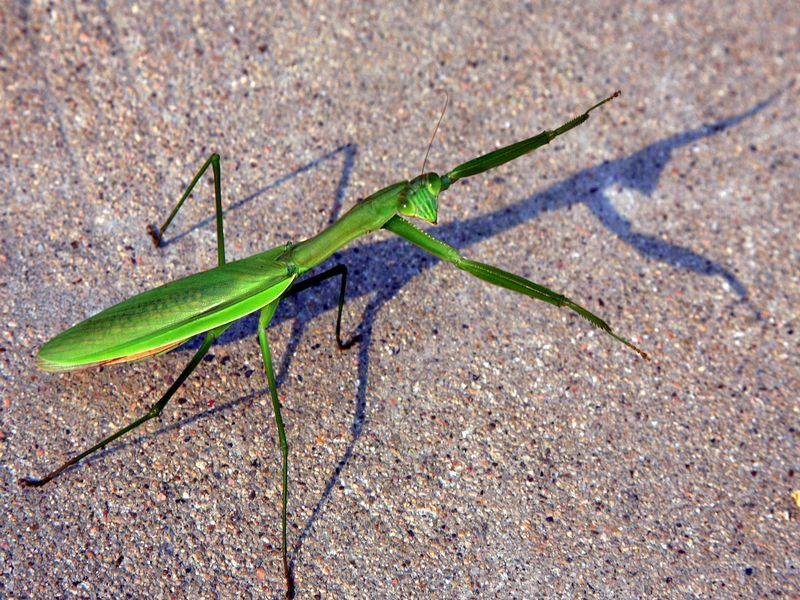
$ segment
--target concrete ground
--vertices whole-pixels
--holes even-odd
[[[269,8],[270,3],[108,2],[9,2],[0,12],[1,152],[0,321],[0,597],[281,597],[278,449],[252,316],[241,322],[215,346],[160,418],[41,489],[20,489],[17,477],[41,474],[147,410],[190,358],[192,347],[131,365],[49,375],[35,369],[37,347],[64,328],[137,292],[215,264],[211,179],[204,181],[169,233],[166,247],[155,250],[144,227],[163,219],[203,159],[221,153],[228,256],[234,258],[313,235],[362,196],[418,172],[446,91],[451,102],[427,166],[440,172],[496,147],[560,124],[619,87],[624,95],[548,147],[442,193],[437,235],[475,259],[496,264],[561,291],[600,314],[654,356],[650,364],[571,313],[489,286],[384,231],[368,235],[336,254],[351,272],[343,328],[363,334],[362,343],[342,353],[334,347],[335,281],[283,303],[270,330],[291,451],[290,546],[299,598],[790,597],[800,592],[800,510],[790,495],[800,487],[800,284],[798,94],[800,15],[794,2],[575,4],[510,2],[482,12],[471,2],[376,7],[362,3]]]

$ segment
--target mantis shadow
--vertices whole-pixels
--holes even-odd
[[[740,303],[749,304],[746,286],[731,269],[690,249],[637,231],[633,223],[615,208],[609,192],[620,188],[634,190],[649,197],[657,190],[661,176],[673,153],[699,140],[719,134],[764,110],[779,95],[780,91],[744,112],[670,136],[646,146],[630,155],[584,169],[541,191],[488,215],[454,221],[431,230],[436,237],[460,249],[497,235],[548,211],[565,209],[584,204],[608,230],[645,257],[691,273],[720,278],[728,284]],[[372,342],[372,327],[378,313],[411,279],[436,265],[440,260],[399,238],[393,238],[350,248],[336,253],[328,260],[346,264],[353,275],[345,298],[351,299],[370,294],[358,327],[361,339],[358,345],[357,390],[348,446],[334,468],[292,548],[291,568],[314,524],[329,498],[361,435],[365,424],[369,378],[369,352]],[[278,387],[284,382],[307,324],[322,313],[336,307],[334,282],[323,283],[324,302],[304,303],[301,295],[286,300],[276,312],[272,323],[293,319],[292,333],[276,373]],[[225,212],[239,209],[260,196],[341,153],[345,159],[329,220],[333,221],[340,210],[357,150],[355,145],[344,145],[279,179],[230,206]],[[117,451],[124,447],[238,406],[269,392],[264,388],[99,453],[98,457]],[[216,343],[228,344],[256,334],[257,318],[251,315],[234,324]],[[168,243],[176,241],[195,229],[212,224],[215,219],[209,218],[172,238]],[[183,351],[193,348],[193,344],[186,344]],[[350,320],[345,316],[345,331]]]
[[[452,222],[428,231],[459,250],[501,233],[551,210],[568,209],[578,204],[585,204],[606,228],[645,257],[694,273],[723,279],[737,296],[739,302],[749,304],[746,287],[732,270],[689,249],[637,231],[631,222],[614,207],[608,192],[615,188],[631,189],[650,197],[656,191],[661,175],[674,152],[698,140],[719,134],[764,110],[781,92],[776,93],[742,113],[659,140],[628,156],[584,169],[542,191],[491,214]],[[354,247],[334,255],[331,260],[344,263],[357,275],[348,290],[347,298],[373,294],[364,310],[359,328],[362,338],[359,348],[356,400],[350,440],[292,549],[292,566],[317,517],[328,500],[362,433],[366,417],[369,359],[373,323],[381,307],[390,300],[413,278],[441,261],[398,237],[371,243],[365,247]],[[320,311],[311,314],[296,306],[296,318],[304,323],[316,317]],[[336,303],[329,301],[322,310],[334,309]],[[304,329],[296,322],[293,336]],[[328,293],[335,299],[335,291],[332,287]],[[289,369],[285,358],[281,369]],[[282,313],[275,318],[287,318]],[[753,316],[761,318],[757,310]],[[249,336],[255,332],[243,332]]]

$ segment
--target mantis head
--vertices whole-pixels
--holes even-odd
[[[409,182],[399,195],[397,209],[400,214],[407,216],[419,218],[433,224],[437,223],[438,207],[438,195],[442,187],[441,177],[432,171],[420,175]]]

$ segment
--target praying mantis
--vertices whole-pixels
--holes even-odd
[[[156,246],[204,173],[211,167],[214,181],[218,265],[142,293],[106,309],[55,336],[40,348],[36,366],[46,371],[63,371],[139,360],[171,351],[195,336],[205,334],[202,343],[178,377],[146,414],[140,417],[69,460],[40,479],[22,478],[18,483],[30,487],[41,486],[116,439],[159,415],[168,402],[205,356],[211,346],[234,321],[259,310],[258,338],[272,403],[281,456],[281,551],[287,596],[294,595],[294,581],[287,555],[288,447],[266,331],[280,301],[332,277],[340,278],[335,334],[338,347],[345,350],[359,340],[358,336],[342,341],[341,328],[348,269],[342,264],[302,280],[301,276],[330,257],[334,252],[361,235],[383,228],[484,281],[576,313],[648,361],[650,357],[629,340],[616,334],[604,320],[570,299],[542,285],[490,265],[463,258],[456,249],[440,241],[405,218],[410,217],[432,224],[437,224],[439,195],[459,180],[488,171],[531,152],[586,121],[591,112],[619,95],[619,90],[554,130],[549,130],[467,161],[442,175],[426,171],[411,180],[394,183],[361,200],[342,217],[315,236],[297,243],[288,243],[237,261],[225,262],[220,157],[215,153],[203,164],[161,227],[148,228]]]

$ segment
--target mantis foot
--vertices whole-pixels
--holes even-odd
[[[152,224],[147,224],[147,232],[151,237],[155,246],[159,247],[162,239],[160,230],[156,225]]]

